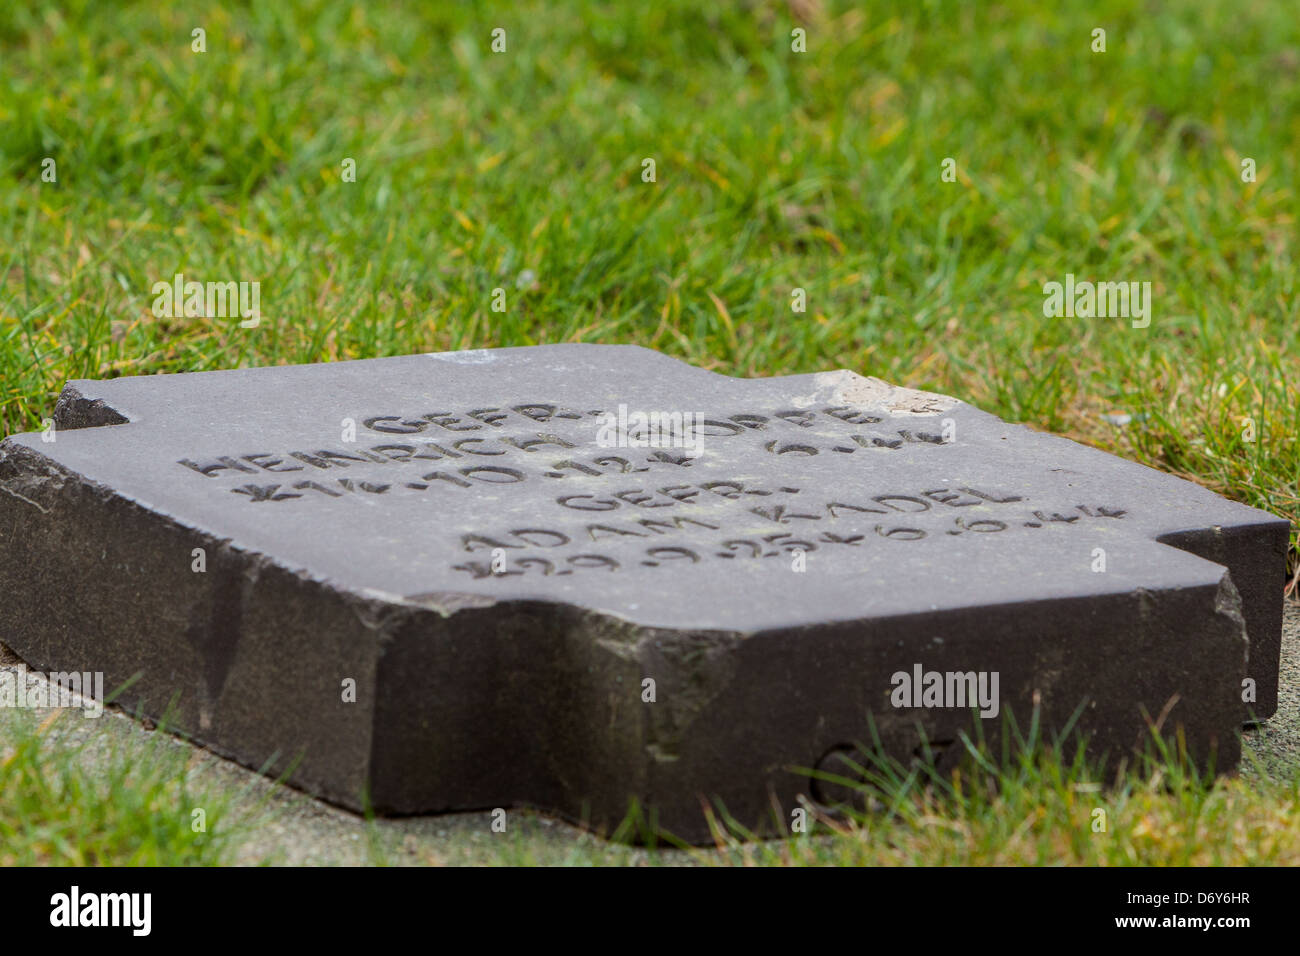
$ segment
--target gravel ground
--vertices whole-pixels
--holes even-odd
[[[571,858],[585,862],[678,864],[691,861],[686,853],[669,852],[661,854],[610,844],[563,822],[536,813],[509,811],[504,833],[493,832],[490,814],[482,812],[373,821],[329,806],[168,735],[162,735],[166,745],[188,755],[194,788],[215,787],[237,796],[233,824],[243,829],[236,842],[234,862],[244,864],[318,865],[504,863],[559,863]],[[1242,774],[1290,774],[1300,759],[1300,605],[1287,604],[1284,624],[1280,700],[1277,715],[1244,735],[1247,759],[1243,761]],[[60,721],[50,729],[53,740],[85,744],[87,760],[102,759],[114,742],[141,745],[158,736],[118,710],[108,710],[100,720]],[[0,644],[0,667],[13,667],[21,661]]]
[[[1260,758],[1261,770],[1285,777],[1300,761],[1300,604],[1288,602],[1285,606],[1282,645],[1278,710],[1272,718],[1244,734],[1243,742],[1246,752],[1252,752]],[[1243,776],[1258,771],[1243,761]]]

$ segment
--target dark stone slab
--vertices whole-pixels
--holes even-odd
[[[1275,709],[1287,523],[1187,482],[997,418],[945,397],[899,390],[845,371],[756,380],[729,379],[636,347],[565,345],[70,383],[56,406],[56,442],[21,434],[0,444],[0,637],[38,669],[104,671],[109,687],[137,678],[122,700],[154,717],[179,693],[178,726],[208,746],[253,767],[292,768],[291,783],[348,807],[405,813],[533,805],[612,828],[635,799],[661,827],[693,841],[707,838],[702,797],[751,827],[791,811],[802,793],[831,802],[833,787],[809,782],[807,767],[835,768],[840,751],[876,731],[890,753],[906,759],[924,736],[941,747],[974,720],[1027,719],[1036,701],[1046,727],[1064,727],[1076,710],[1096,749],[1127,751],[1143,738],[1148,714],[1184,732],[1193,755],[1224,770],[1238,761],[1243,680],[1256,682],[1258,716]],[[698,456],[674,447],[601,447],[601,413],[614,413],[701,413],[706,423]],[[998,715],[978,719],[962,707],[904,707],[898,678],[926,671],[998,675]],[[356,702],[343,700],[344,681],[356,681]]]

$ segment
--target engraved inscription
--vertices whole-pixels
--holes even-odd
[[[359,419],[373,440],[339,445],[307,443],[297,448],[244,450],[178,459],[177,465],[223,494],[233,494],[260,508],[312,508],[307,502],[383,502],[401,508],[428,501],[455,505],[443,523],[449,567],[474,579],[544,577],[726,562],[766,562],[800,552],[866,555],[880,548],[932,547],[957,537],[1000,540],[1123,519],[1128,511],[1112,504],[1030,500],[1004,489],[980,487],[953,478],[905,487],[873,487],[873,464],[886,456],[943,453],[944,435],[918,425],[914,417],[897,418],[845,405],[768,412],[740,411],[703,416],[703,454],[682,454],[671,449],[619,448],[615,455],[594,441],[603,411],[574,409],[548,401],[523,401],[496,406],[368,415]],[[741,451],[762,475],[743,474],[709,456],[711,442],[733,462]],[[539,497],[513,490],[540,484],[552,489]],[[850,487],[843,487],[843,467],[863,472]],[[509,557],[503,566],[490,555],[498,549]],[[481,511],[472,507],[475,493],[486,497]],[[839,477],[822,483],[816,476],[822,472]]]

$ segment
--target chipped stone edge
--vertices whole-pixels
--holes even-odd
[[[858,406],[881,411],[895,417],[931,417],[946,413],[962,403],[958,399],[942,394],[892,385],[876,377],[865,377],[846,369],[813,374],[815,390],[811,395],[797,396],[792,400],[796,406],[802,408],[821,403]]]
[[[54,428],[59,429],[70,430],[95,427],[129,424],[129,419],[102,399],[89,399],[77,388],[69,382],[64,387],[56,403],[53,415]]]

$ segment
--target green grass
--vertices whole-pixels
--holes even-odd
[[[999,414],[1169,470],[1300,523],[1300,312],[1296,292],[1296,192],[1300,174],[1300,24],[1289,5],[1263,0],[956,4],[926,0],[892,3],[393,3],[157,4],[91,1],[0,6],[0,433],[40,428],[65,380],[561,341],[631,342],[732,375],[772,375],[843,368],[957,396]],[[180,272],[199,279],[260,281],[263,323],[253,330],[222,319],[153,317],[151,286]],[[1125,319],[1044,319],[1042,286],[1071,274],[1096,281],[1151,281],[1155,300],[1150,328],[1134,330]],[[929,852],[947,853],[955,832],[936,825]],[[806,29],[808,53],[791,52],[792,28]],[[807,312],[791,311],[793,288],[807,290]],[[1107,52],[1090,49],[1095,27],[1107,29]],[[490,51],[495,27],[506,29],[507,52]],[[206,53],[191,52],[194,28],[206,29]],[[1250,784],[1224,784],[1252,809]],[[957,182],[941,181],[944,158],[956,159]],[[56,161],[57,183],[40,181],[44,159]],[[642,182],[643,159],[655,159],[657,182]],[[1257,182],[1241,181],[1245,157],[1256,161]],[[342,181],[343,159],[355,159],[357,182]],[[506,290],[507,311],[491,311],[495,288]],[[1106,423],[1107,411],[1133,415],[1124,428]]]
[[[267,807],[274,785],[247,772],[236,772],[246,785],[232,788],[228,765],[112,716],[90,722],[68,710],[43,716],[3,710],[0,725],[0,864],[196,865],[294,861],[304,842],[312,845],[305,862],[360,862],[378,865],[817,865],[1300,865],[1300,765],[1266,774],[1258,755],[1248,746],[1242,775],[1214,780],[1193,771],[1177,753],[1152,747],[1149,759],[1112,774],[1080,754],[1067,758],[1031,733],[1027,744],[1004,749],[967,743],[967,755],[956,774],[940,774],[925,764],[907,765],[868,755],[861,756],[862,795],[871,808],[833,818],[812,810],[806,831],[783,839],[753,841],[717,807],[715,847],[628,847],[550,823],[536,814],[510,810],[506,833],[492,833],[488,813],[407,821],[349,820],[325,831],[293,811],[309,802],[296,794],[281,796],[282,805]],[[205,810],[205,832],[192,828],[196,807]]]
[[[717,855],[701,862],[780,865],[896,866],[901,865],[1175,865],[1179,866],[1294,865],[1300,860],[1300,767],[1291,766],[1286,774],[1266,775],[1259,757],[1248,747],[1243,756],[1243,777],[1225,779],[1195,768],[1177,743],[1153,736],[1145,753],[1121,767],[1109,768],[1080,749],[1070,753],[1041,737],[1034,726],[1019,734],[1005,721],[1001,743],[962,739],[962,761],[956,770],[940,774],[928,760],[906,764],[866,751],[857,759],[858,797],[866,806],[837,819],[816,815],[817,826],[807,834],[780,841],[754,842],[718,827]],[[832,839],[817,837],[829,829]]]
[[[3,711],[0,741],[0,866],[27,865],[87,866],[94,865],[206,865],[225,859],[240,830],[225,823],[232,801],[231,794],[215,789],[196,791],[189,782],[188,755],[159,734],[142,741],[136,736],[109,731],[102,737],[88,737],[76,723],[88,720],[75,712],[55,710],[38,723],[28,711]]]
[[[727,822],[725,812],[715,807],[715,846],[678,849],[645,849],[603,843],[586,835],[561,842],[546,838],[532,820],[498,838],[484,835],[477,842],[451,841],[451,850],[413,851],[409,861],[430,864],[528,865],[881,866],[920,865],[1075,865],[1098,866],[1155,865],[1198,866],[1250,865],[1293,866],[1300,864],[1300,767],[1280,776],[1261,776],[1257,756],[1247,752],[1243,777],[1212,779],[1196,772],[1175,750],[1153,746],[1145,759],[1115,775],[1080,752],[1066,759],[1057,748],[1033,739],[1006,752],[967,741],[968,753],[958,774],[942,775],[926,764],[907,766],[879,757],[861,756],[861,794],[871,807],[831,817],[812,810],[806,832],[781,839],[754,840],[746,830]],[[377,841],[372,863],[401,863],[401,856]]]

